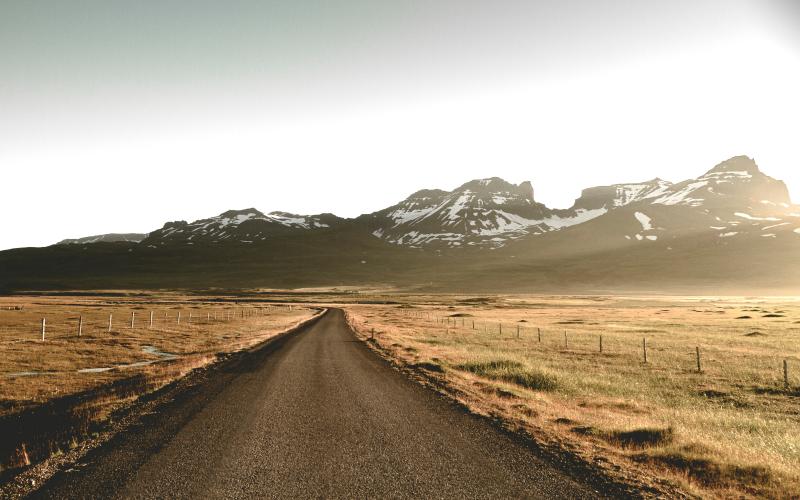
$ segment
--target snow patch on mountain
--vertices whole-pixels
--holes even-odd
[[[772,217],[757,217],[741,212],[737,212],[733,214],[738,217],[753,221],[780,221],[780,218]]]
[[[641,224],[644,231],[652,230],[653,228],[652,223],[652,219],[644,213],[638,211],[634,213],[635,218],[639,221],[640,225]]]
[[[685,204],[686,205],[695,206],[699,205],[703,202],[703,198],[694,198],[690,196],[703,187],[707,186],[708,181],[702,180],[689,183],[688,185],[675,192],[668,193],[653,201],[654,204],[671,205]]]

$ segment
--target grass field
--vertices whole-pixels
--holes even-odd
[[[118,296],[20,296],[0,298],[0,425],[3,435],[0,439],[5,467],[22,465],[63,449],[65,439],[73,444],[85,432],[95,428],[120,406],[181,377],[193,369],[207,365],[220,355],[255,345],[311,317],[317,311],[311,307],[248,302],[238,303],[230,297],[195,297],[175,294],[145,295],[130,294]],[[44,427],[53,427],[47,435],[26,427],[35,427],[36,419],[49,419]],[[25,453],[18,452],[9,460],[8,453],[26,444]],[[44,340],[41,333],[43,317],[46,321]],[[59,429],[61,421],[70,429]]]
[[[477,412],[499,418],[534,435],[535,439],[570,451],[616,475],[629,478],[642,477],[654,485],[665,479],[685,492],[709,496],[788,496],[800,490],[800,302],[792,299],[661,297],[408,296],[392,297],[398,304],[348,306],[351,322],[363,338],[374,336],[376,347],[390,357],[446,383],[454,396]],[[785,384],[783,362],[787,362],[789,386]],[[696,367],[699,347],[701,368]]]
[[[576,456],[613,477],[661,492],[682,492],[704,496],[790,496],[800,488],[800,301],[793,299],[677,297],[415,295],[394,293],[308,290],[292,294],[260,293],[225,296],[158,295],[4,297],[0,303],[0,419],[32,411],[75,394],[98,394],[90,418],[101,421],[115,408],[229,352],[258,343],[312,316],[320,305],[342,306],[358,334],[383,354],[413,370],[477,412],[497,419],[513,430],[529,434],[543,447]],[[103,392],[105,388],[140,377],[133,390]],[[41,340],[41,317],[47,318],[45,341]],[[82,336],[77,336],[80,316],[84,318]],[[52,443],[39,454],[58,450]]]

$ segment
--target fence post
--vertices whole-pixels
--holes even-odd
[[[646,338],[643,338],[642,342],[643,354],[644,363],[646,363],[648,362],[647,357],[647,351]]]
[[[112,319],[113,315],[111,312],[109,315],[108,327],[108,331],[110,334],[112,327]]]
[[[374,340],[374,327],[372,327],[371,330],[371,340]]]
[[[502,335],[502,323],[500,323],[498,324],[499,328],[499,335]]]
[[[131,317],[131,321],[130,328],[132,329],[134,328],[135,320],[135,311],[133,311]]]
[[[41,325],[41,340],[44,341],[45,341],[46,326],[46,318],[42,318]]]
[[[537,327],[538,342],[541,343],[541,328],[539,327]]]
[[[567,349],[568,349],[568,345],[567,330],[565,330],[564,333],[564,348]]]
[[[603,338],[602,333],[599,337],[599,352],[602,353],[603,351]]]
[[[697,372],[700,373],[702,369],[701,368],[701,358],[699,346],[696,346],[696,360]]]
[[[153,319],[154,315],[153,311],[150,311],[149,320],[149,329],[152,329],[153,325]]]
[[[475,330],[475,323],[473,319],[472,322],[472,329]]]
[[[783,365],[784,383],[786,388],[788,389],[789,387],[789,381],[788,366],[788,362],[785,358],[783,361]]]
[[[177,313],[177,324],[180,324],[181,314],[181,313],[179,310]]]
[[[83,322],[82,315],[79,316],[78,329],[78,335],[79,337],[82,336],[82,328]]]

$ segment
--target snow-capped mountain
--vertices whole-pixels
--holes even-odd
[[[673,183],[659,179],[640,183],[620,184],[588,188],[583,190],[581,197],[576,200],[573,209],[596,210],[601,209],[610,210],[643,200],[658,198],[668,192]]]
[[[737,156],[719,164],[700,177],[671,185],[663,184],[638,200],[628,204],[623,212],[629,214],[630,226],[625,232],[624,238],[634,241],[653,241],[682,237],[690,234],[713,233],[720,238],[751,236],[770,238],[778,237],[782,233],[800,233],[800,207],[791,205],[788,190],[783,182],[772,178],[761,172],[754,160],[745,156]]]
[[[354,219],[341,219],[331,214],[297,215],[281,212],[263,213],[255,209],[231,211],[193,222],[169,222],[138,243],[122,241],[108,245],[101,236],[52,247],[15,249],[0,252],[0,290],[100,287],[298,287],[369,283],[446,290],[611,290],[615,289],[729,291],[750,293],[755,290],[796,294],[800,276],[800,206],[792,205],[785,184],[764,174],[750,157],[738,156],[723,162],[698,177],[675,183],[660,180],[587,188],[569,209],[552,209],[536,201],[530,182],[515,185],[498,178],[473,180],[453,190],[423,190],[386,209]]]
[[[568,234],[587,233],[583,247],[624,240],[643,243],[669,240],[692,234],[713,233],[722,239],[747,235],[773,239],[784,233],[800,235],[800,207],[791,205],[786,184],[764,174],[750,157],[736,156],[719,164],[701,176],[674,184],[657,178],[650,181],[586,188],[570,209],[552,209],[536,201],[531,183],[512,184],[497,177],[470,181],[453,190],[425,189],[388,208],[350,220],[343,219],[331,214],[299,215],[282,212],[263,213],[253,208],[227,211],[217,216],[192,222],[170,222],[147,235],[107,235],[66,241],[61,243],[88,243],[108,241],[141,241],[145,247],[154,248],[169,244],[193,245],[203,243],[255,244],[287,234],[303,234],[310,231],[348,229],[399,247],[441,250],[464,248],[501,248],[517,241],[529,241],[545,246],[550,235],[568,230]]]
[[[147,237],[147,234],[133,233],[112,233],[108,234],[96,235],[73,239],[66,239],[56,243],[60,245],[67,244],[85,244],[103,242],[129,242],[138,243]]]
[[[532,186],[528,181],[515,186],[497,177],[470,181],[452,191],[432,190],[421,190],[394,206],[360,218],[368,224],[373,235],[393,244],[415,247],[446,247],[479,246],[499,247],[509,241],[529,235],[537,235],[579,224],[604,213],[605,208],[561,210],[552,210],[535,200]]]
[[[246,244],[264,240],[271,237],[296,231],[318,230],[334,226],[343,220],[331,214],[307,215],[299,215],[282,212],[273,212],[265,214],[253,208],[242,210],[229,210],[217,216],[192,222],[180,221],[166,223],[161,229],[152,232],[141,243],[150,247],[170,243],[183,243],[187,244],[206,243],[233,242]]]
[[[774,228],[771,224],[757,224],[784,220],[775,213],[787,218],[786,226],[790,226],[798,209],[790,206],[788,191],[783,183],[762,173],[753,160],[744,155],[723,162],[699,177],[674,184],[657,178],[652,181],[586,188],[569,210],[551,209],[534,200],[533,189],[529,181],[516,186],[498,178],[473,180],[452,191],[422,190],[392,207],[362,217],[373,235],[393,244],[418,248],[501,247],[515,240],[537,237],[582,224],[620,210],[630,212],[629,224],[624,224],[615,232],[631,241],[657,241],[669,229],[673,237],[688,232],[717,230],[722,234],[739,233],[729,228],[740,228],[744,225]]]

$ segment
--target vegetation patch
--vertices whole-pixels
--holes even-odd
[[[474,315],[467,313],[457,313],[449,315],[451,317],[471,317]]]
[[[766,336],[766,334],[757,331],[753,331],[746,334],[743,336],[750,337],[755,337]]]
[[[486,378],[512,383],[528,389],[543,391],[551,391],[556,389],[558,385],[556,377],[552,375],[539,370],[533,370],[518,362],[509,360],[493,360],[491,361],[476,361],[459,364],[454,367],[460,370],[470,372]]]
[[[669,468],[687,475],[706,487],[717,488],[728,488],[733,484],[741,485],[753,492],[759,491],[763,493],[763,488],[773,481],[773,476],[768,469],[762,466],[742,466],[717,462],[704,454],[698,455],[693,448],[690,446],[674,452],[643,453],[632,457],[636,461]]]
[[[770,318],[780,318],[785,317],[783,314],[771,313],[767,314],[765,314],[761,317]]]
[[[642,428],[624,431],[618,430],[604,430],[589,426],[581,426],[570,429],[575,433],[587,436],[591,436],[599,438],[623,448],[640,449],[667,445],[673,442],[674,438],[674,432],[671,427],[665,428]]]
[[[440,364],[433,362],[420,362],[409,365],[414,368],[419,369],[426,370],[431,372],[442,373],[444,372],[444,368]]]
[[[752,316],[746,315],[742,315],[744,316],[739,316],[734,319],[740,320],[743,319],[752,319]]]
[[[472,298],[467,298],[458,300],[456,301],[460,303],[473,304],[487,304],[496,300],[495,298],[489,297],[476,297]]]

